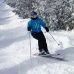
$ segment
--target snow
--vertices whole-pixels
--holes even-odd
[[[4,1],[5,0],[0,0],[0,3],[3,3]]]
[[[2,21],[1,19],[0,22],[2,22],[2,24],[0,25],[0,74],[74,74],[74,31],[55,31],[53,32],[51,31],[49,33],[46,33],[45,31],[43,31],[47,41],[48,46],[50,53],[54,53],[55,54],[55,53],[61,53],[61,56],[68,60],[68,61],[59,61],[54,59],[47,59],[47,58],[38,57],[33,55],[34,53],[38,53],[38,46],[37,46],[37,40],[34,39],[33,38],[32,36],[30,36],[30,33],[27,31],[27,23],[29,21],[29,19],[21,19],[21,18],[19,18],[17,15],[13,13],[10,9],[10,7],[9,7],[9,10],[7,9],[7,7],[4,7],[4,9],[2,11],[4,11],[4,9],[6,10],[7,9],[7,12],[5,12],[5,13],[3,12],[4,13],[4,15],[2,13],[0,13],[0,15],[2,15],[1,18],[2,19],[2,16],[3,16],[4,20]],[[52,34],[54,38],[57,40],[58,43],[61,43],[61,46],[58,46],[51,36],[50,34]],[[9,18],[10,20],[8,20],[7,16],[5,16],[5,18],[4,18],[4,15],[7,15],[8,10],[10,14],[9,14]],[[30,49],[30,40],[31,40],[31,49]],[[8,20],[6,23],[4,20]],[[1,5],[4,6],[4,4]],[[12,17],[11,15],[13,15]],[[11,11],[11,14],[10,11]],[[51,33],[49,34],[49,33]],[[1,11],[0,11],[1,12]]]

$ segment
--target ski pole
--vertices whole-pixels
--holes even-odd
[[[30,47],[30,60],[31,58],[31,35],[29,31],[29,35]]]
[[[53,36],[49,33],[54,40],[58,45],[60,45]]]

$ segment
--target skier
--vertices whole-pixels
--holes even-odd
[[[40,52],[39,54],[41,55],[45,54],[49,54],[49,53],[46,41],[45,37],[42,31],[41,30],[41,25],[44,29],[45,27],[45,29],[48,33],[49,31],[48,27],[46,27],[46,23],[40,18],[39,18],[37,13],[34,11],[32,11],[31,14],[31,18],[29,22],[28,21],[28,26],[27,27],[28,31],[30,31],[32,36],[34,36],[32,37],[38,40],[39,53]]]

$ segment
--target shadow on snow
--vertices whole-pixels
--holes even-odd
[[[43,65],[46,65],[50,63],[51,64],[55,63],[59,63],[60,61],[52,59],[50,59],[39,57],[32,57],[31,59],[25,60],[21,63],[13,67],[8,69],[4,69],[0,71],[0,74],[7,74],[5,73],[10,74],[27,74],[28,71],[34,69],[35,67],[39,67]],[[74,47],[72,47],[62,50],[57,51],[56,53],[60,53],[65,56],[66,60],[67,58],[69,63],[70,62],[74,61]],[[66,61],[66,63],[67,63],[67,62]]]

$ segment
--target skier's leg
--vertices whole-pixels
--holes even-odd
[[[40,40],[38,38],[38,40],[39,52],[42,52],[43,48]]]
[[[48,55],[49,53],[46,41],[44,34],[41,32],[40,37],[40,42],[43,49]]]
[[[33,37],[34,38],[38,40],[38,42],[39,52],[42,52],[42,48],[39,38],[40,38],[39,33],[31,33]]]
[[[43,46],[41,41],[40,38],[41,40],[40,36],[38,40],[39,52],[40,52],[39,55],[45,55],[45,51],[43,50]]]
[[[38,36],[37,33],[31,33],[32,37],[38,40]]]

